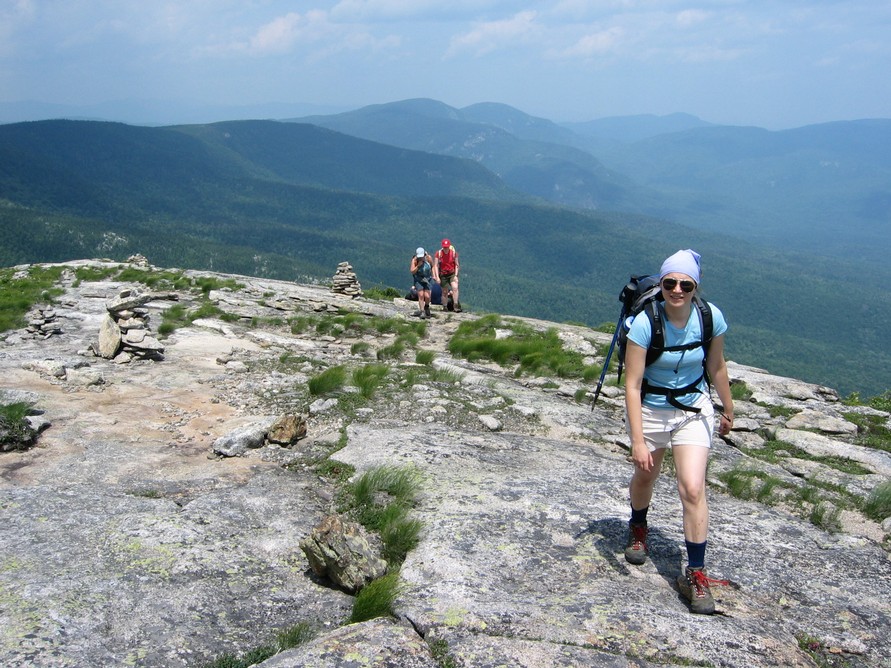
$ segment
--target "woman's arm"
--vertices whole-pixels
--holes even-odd
[[[646,361],[646,349],[628,340],[625,356],[625,399],[627,416],[631,441],[631,454],[635,465],[645,471],[650,471],[653,466],[652,456],[644,440],[642,421],[642,405],[641,390]]]
[[[714,338],[710,345],[706,365],[709,377],[719,396],[723,409],[720,419],[718,432],[722,435],[728,434],[732,427],[734,412],[733,400],[730,390],[729,378],[724,357],[724,338],[723,334]]]

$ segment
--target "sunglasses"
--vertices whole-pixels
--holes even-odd
[[[680,284],[681,290],[685,293],[690,293],[694,291],[696,287],[696,283],[691,280],[680,280],[672,278],[664,278],[661,283],[661,287],[669,292],[674,290],[677,285]]]

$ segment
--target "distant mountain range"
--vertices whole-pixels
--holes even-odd
[[[458,110],[436,101],[420,99],[377,105],[334,115],[305,117],[300,120],[387,144],[471,159],[489,168],[515,189],[561,204],[585,209],[630,211],[780,247],[883,264],[891,249],[891,119],[831,123],[778,132],[751,127],[714,126],[688,115],[626,117],[563,125],[527,115],[504,104],[480,104]]]
[[[364,285],[408,286],[407,263],[416,245],[434,246],[444,236],[452,237],[462,254],[464,300],[470,307],[596,325],[616,319],[618,291],[630,273],[656,270],[662,257],[683,246],[704,252],[707,295],[725,310],[732,326],[727,348],[732,359],[841,389],[875,394],[891,387],[891,353],[884,342],[891,325],[887,234],[891,181],[887,176],[889,120],[812,126],[782,133],[711,126],[688,116],[617,119],[567,128],[502,105],[482,104],[459,110],[431,100],[413,100],[295,122],[243,121],[151,128],[104,122],[48,121],[0,125],[0,265],[143,253],[155,264],[289,278],[330,278],[338,262],[350,260]]]

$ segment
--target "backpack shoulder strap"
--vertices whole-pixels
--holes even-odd
[[[650,344],[647,350],[645,366],[649,366],[661,355],[664,350],[664,332],[663,317],[655,299],[646,304],[643,309],[649,320],[651,328],[651,339]]]
[[[701,326],[702,344],[707,357],[710,344],[713,338],[714,332],[714,326],[711,308],[707,302],[696,296],[693,302],[698,311],[700,318]]]

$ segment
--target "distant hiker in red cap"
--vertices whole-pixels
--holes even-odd
[[[442,291],[441,302],[444,310],[462,311],[459,299],[459,264],[458,253],[448,238],[442,240],[440,249],[436,252],[434,257],[433,276],[435,281],[440,284]]]

